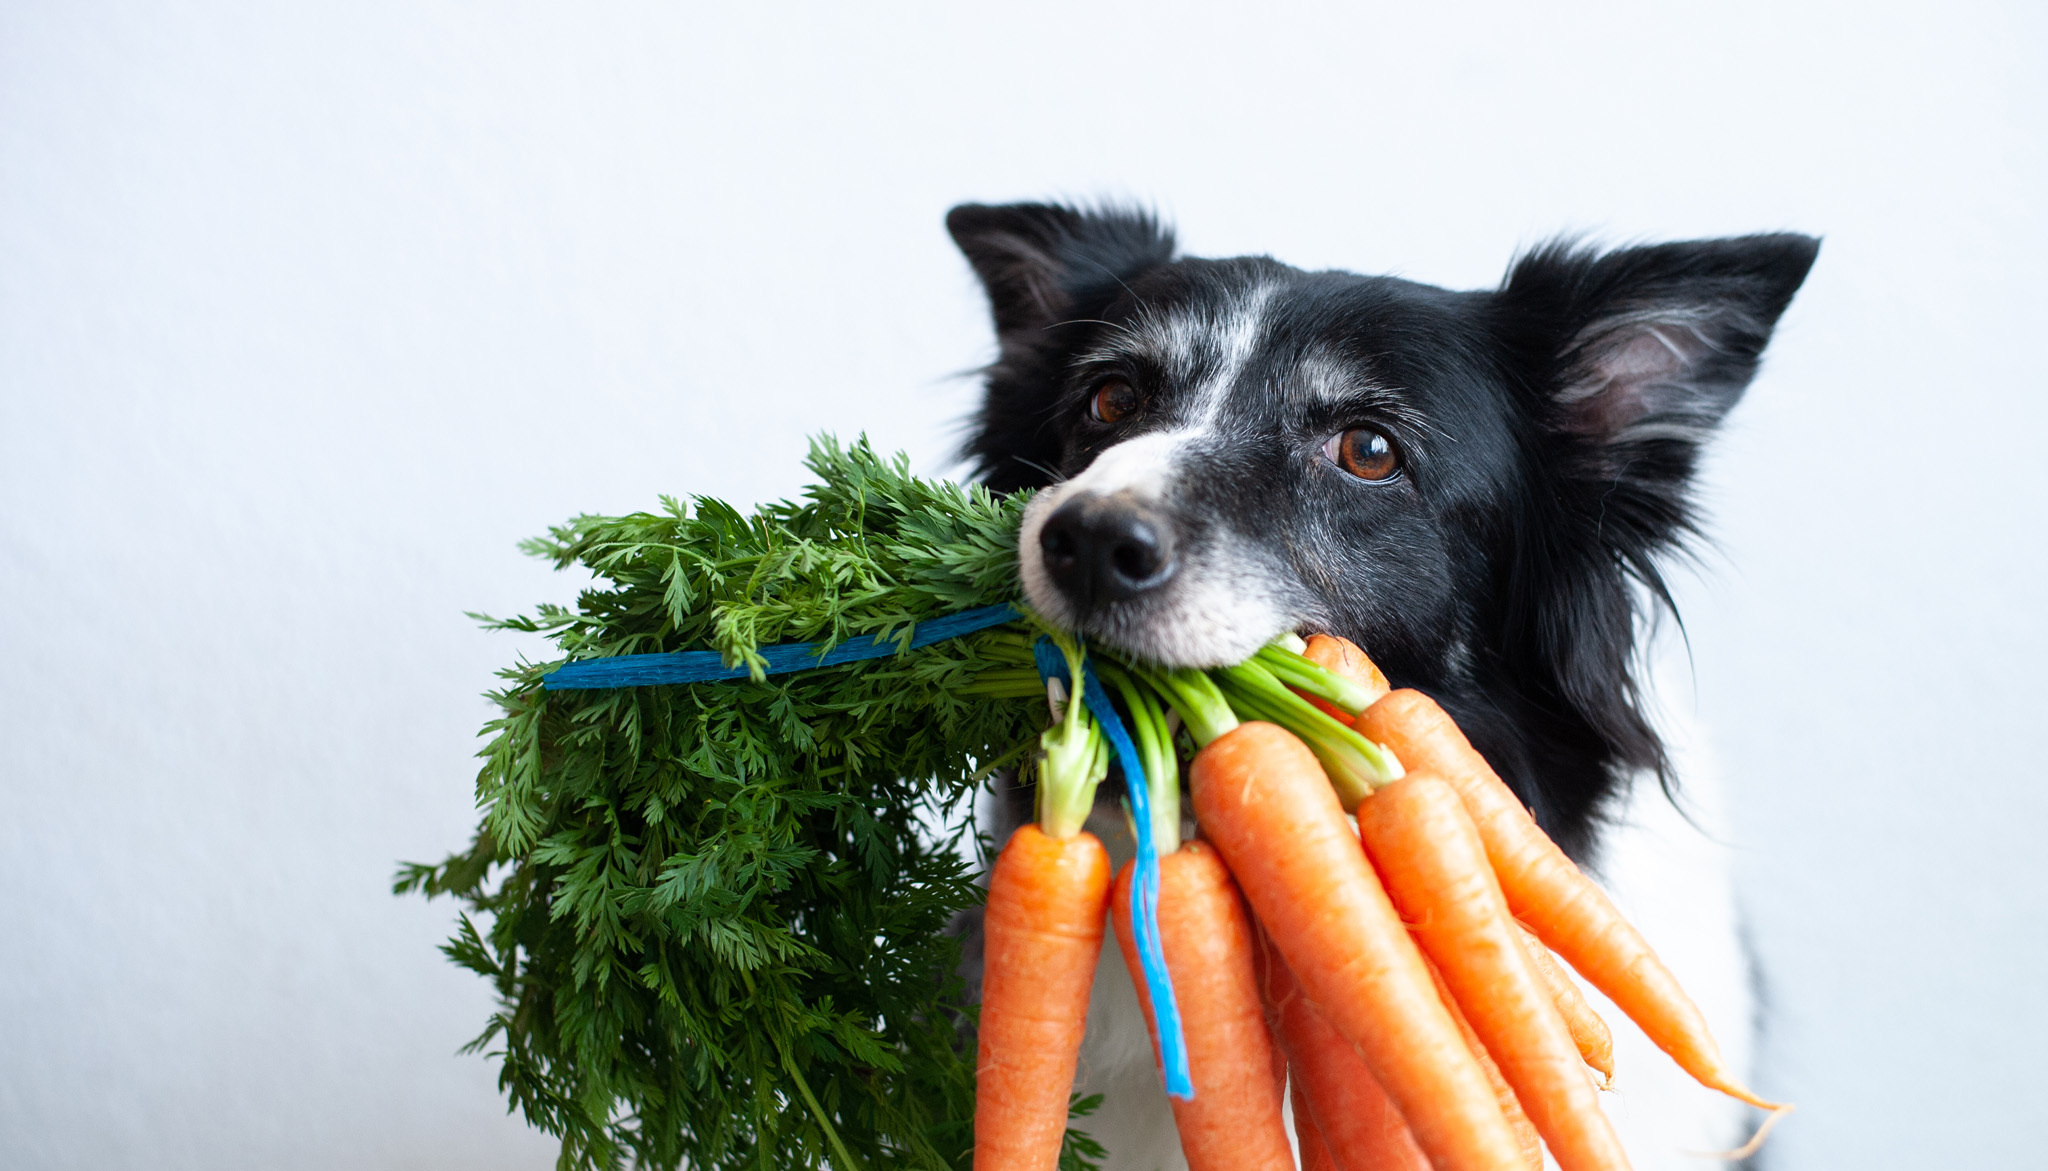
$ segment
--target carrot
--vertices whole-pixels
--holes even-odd
[[[1252,720],[1216,738],[1196,755],[1191,774],[1194,802],[1200,822],[1305,991],[1342,1035],[1353,1041],[1439,1171],[1493,1171],[1518,1165],[1520,1151],[1482,1072],[1432,986],[1420,953],[1368,865],[1318,759],[1299,739],[1275,725]]]
[[[1432,771],[1454,786],[1473,820],[1512,913],[1642,1028],[1646,1035],[1700,1083],[1768,1111],[1782,1109],[1745,1088],[1723,1059],[1698,1009],[1642,936],[1613,906],[1604,893],[1554,844],[1438,705],[1420,692],[1401,688],[1389,693],[1366,710],[1354,725],[1368,739],[1391,748],[1408,768]]]
[[[1296,1145],[1302,1171],[1341,1171],[1332,1156],[1314,1120],[1300,1083],[1296,1081],[1290,1087]]]
[[[992,870],[984,915],[984,971],[978,1039],[974,1166],[979,1171],[1035,1171],[1055,1165],[1062,1143],[1093,977],[1101,949],[1110,875],[1109,856],[1099,840],[1082,829],[1097,786],[1107,771],[1108,743],[1076,693],[1040,738],[1042,749],[1037,800],[1038,823],[1020,828],[1005,845]],[[1084,678],[1080,647],[1070,639],[1053,636],[1071,681]]]
[[[1268,940],[1264,942],[1263,988],[1275,1030],[1288,1056],[1298,1136],[1308,1118],[1338,1171],[1429,1171],[1429,1161],[1418,1146],[1404,1119],[1352,1044],[1344,1039],[1302,992],[1284,960]],[[1308,1167],[1309,1143],[1300,1137],[1304,1168]]]
[[[1557,965],[1549,949],[1527,928],[1518,923],[1517,928],[1534,970],[1549,991],[1585,1063],[1601,1074],[1604,1088],[1611,1088],[1614,1070],[1611,1032],[1604,1021],[1585,999],[1577,986]]]
[[[1605,1023],[1585,1000],[1578,988],[1557,966],[1549,949],[1518,923],[1537,973],[1550,991],[1585,1062],[1601,1074],[1604,1082],[1611,1086],[1613,1075],[1612,1034]],[[1360,647],[1339,636],[1320,634],[1309,636],[1300,656],[1359,685],[1370,697],[1367,707],[1392,689],[1384,675]],[[1345,713],[1333,703],[1303,691],[1302,696],[1324,712],[1347,719],[1358,713]]]
[[[1489,1083],[1515,1135],[1525,1165],[1533,1171],[1543,1165],[1541,1137],[1521,1107],[1511,1087],[1457,1003],[1454,995],[1434,963],[1430,963],[1429,969],[1439,995],[1455,1020],[1465,1042],[1485,1073]]]
[[[1049,836],[1034,824],[1019,828],[999,856],[992,872],[984,918],[985,961],[978,1043],[974,1163],[976,1171],[1039,1171],[1056,1163],[1064,1133],[1092,981],[1102,941],[1110,869],[1107,851],[1093,835],[1082,831],[1061,839]]]
[[[1274,1051],[1259,1000],[1250,921],[1232,878],[1214,849],[1197,840],[1162,859],[1158,916],[1160,937],[1181,1015],[1195,1093],[1191,1100],[1170,1100],[1182,1147],[1191,1171],[1293,1171],[1293,1158],[1282,1119],[1282,1087],[1275,1078]],[[1118,876],[1110,904],[1116,934],[1150,1025],[1154,1016],[1132,929],[1130,887],[1135,866],[1127,863]]]
[[[1600,1105],[1577,1048],[1547,988],[1537,976],[1489,864],[1480,837],[1454,788],[1427,772],[1415,771],[1375,792],[1357,811],[1363,845],[1393,900],[1563,1171],[1613,1171],[1628,1168],[1627,1158]]]
[[[1303,692],[1304,698],[1333,717],[1349,722],[1358,712],[1388,692],[1391,688],[1386,678],[1360,647],[1344,638],[1327,634],[1314,634],[1307,639],[1306,648],[1300,652],[1303,657],[1331,672],[1358,685],[1364,698],[1359,707],[1348,711],[1328,700]]]
[[[1279,1021],[1273,1005],[1267,997],[1268,982],[1265,975],[1265,954],[1269,949],[1262,932],[1254,922],[1253,927],[1254,940],[1253,955],[1257,962],[1255,977],[1260,990],[1261,1004],[1270,1042],[1271,1072],[1275,1086],[1285,1095],[1291,1086],[1289,1064],[1284,1043],[1279,1034]]]

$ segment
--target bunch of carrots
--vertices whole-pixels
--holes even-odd
[[[1295,1166],[1281,1115],[1290,1092],[1303,1167],[1347,1171],[1541,1171],[1545,1145],[1563,1171],[1609,1171],[1629,1164],[1596,1098],[1613,1073],[1610,1032],[1551,957],[1560,956],[1701,1084],[1780,1115],[1786,1109],[1750,1093],[1722,1060],[1698,1010],[1642,937],[1549,838],[1436,702],[1413,690],[1394,690],[1359,649],[1337,637],[1271,644],[1245,663],[1207,673],[1087,660],[1121,700],[1144,771],[1161,863],[1157,929],[1181,1020],[1194,1096],[1171,1104],[1192,1171],[1274,1171]],[[1048,1171],[1058,1160],[1092,980],[1108,917],[1152,1021],[1131,914],[1132,867],[1113,877],[1105,847],[1082,827],[1110,760],[1108,743],[1077,694],[1065,704],[1055,686],[1056,724],[1044,734],[1037,823],[1020,829],[1001,852],[989,881],[975,1127],[976,1171]],[[1201,839],[1180,844],[1178,724],[1197,746],[1187,774]],[[1073,681],[1084,678],[1079,648],[1063,643]]]

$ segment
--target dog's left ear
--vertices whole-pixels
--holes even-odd
[[[1580,470],[1617,487],[1635,486],[1673,509],[1666,530],[1651,537],[1669,539],[1684,522],[1678,496],[1692,472],[1700,444],[1739,399],[1752,377],[1775,324],[1814,263],[1820,241],[1804,235],[1775,234],[1630,248],[1601,255],[1567,243],[1545,246],[1514,265],[1497,297],[1501,332],[1546,403],[1543,411],[1591,462]]]
[[[1060,326],[1093,320],[1143,272],[1173,260],[1174,235],[1148,212],[1135,208],[1109,206],[1087,209],[1052,204],[964,205],[951,209],[945,224],[987,290],[999,347],[998,360],[985,369],[986,395],[963,450],[984,483],[998,492],[1045,485],[1060,457],[1060,439],[1050,422],[1060,346],[1078,335]]]
[[[1054,204],[1023,203],[1004,205],[963,204],[952,208],[946,218],[946,227],[985,285],[998,337],[1006,345],[1037,345],[1039,332],[1069,314],[1096,310],[1138,273],[1172,260],[1175,236],[1150,213],[1139,208],[1107,205],[1092,210]]]
[[[1567,243],[1549,245],[1518,261],[1491,302],[1493,334],[1530,410],[1545,424],[1543,503],[1555,506],[1556,530],[1516,544],[1519,581],[1548,586],[1514,591],[1505,603],[1499,661],[1533,698],[1532,710],[1572,712],[1615,772],[1665,768],[1665,750],[1641,707],[1631,671],[1636,603],[1626,579],[1633,578],[1667,605],[1671,600],[1656,558],[1694,528],[1688,492],[1703,442],[1745,392],[1776,323],[1815,261],[1820,241],[1802,235],[1776,234],[1631,248],[1603,254]]]

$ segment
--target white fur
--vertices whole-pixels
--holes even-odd
[[[1039,491],[1027,507],[1020,528],[1020,571],[1027,598],[1037,612],[1061,627],[1073,628],[1078,620],[1046,570],[1040,542],[1045,521],[1066,501],[1083,496],[1127,494],[1140,503],[1157,503],[1168,491],[1178,457],[1194,434],[1190,431],[1178,429],[1143,435],[1106,449],[1081,474]]]
[[[1046,519],[1067,500],[1124,495],[1139,503],[1155,504],[1169,496],[1190,452],[1210,443],[1227,397],[1260,345],[1272,288],[1260,285],[1237,299],[1219,315],[1189,311],[1146,322],[1123,333],[1112,346],[1150,354],[1181,375],[1181,383],[1192,388],[1178,409],[1183,421],[1174,428],[1145,434],[1107,448],[1077,475],[1040,491],[1025,511],[1020,534],[1020,567],[1027,600],[1045,618],[1067,628],[1085,626],[1053,583],[1044,565],[1039,539]],[[1270,586],[1271,574],[1248,553],[1223,537],[1186,551],[1181,572],[1139,620],[1099,619],[1114,628],[1090,631],[1149,658],[1174,665],[1211,666],[1240,661],[1293,623]],[[1196,377],[1206,358],[1207,373]]]
[[[1690,823],[1667,801],[1652,777],[1640,777],[1603,839],[1597,877],[1678,976],[1704,1013],[1733,1069],[1746,1073],[1751,1059],[1752,1003],[1725,848]],[[1116,947],[1108,946],[1098,967],[1076,1090],[1107,1095],[1104,1108],[1083,1127],[1108,1148],[1110,1171],[1176,1171],[1185,1167],[1133,988]],[[1594,989],[1585,992],[1615,1032],[1616,1090],[1601,1097],[1637,1171],[1695,1171],[1716,1165],[1699,1155],[1740,1145],[1754,1119],[1745,1107],[1696,1085]],[[1718,778],[1702,759],[1690,724],[1665,729],[1689,812],[1704,826],[1716,826],[1720,802]],[[1120,819],[1101,809],[1089,823],[1121,864],[1131,849]]]
[[[1164,315],[1144,314],[1109,347],[1109,351],[1126,350],[1159,361],[1175,384],[1192,392],[1181,413],[1198,432],[1210,429],[1232,387],[1262,343],[1267,309],[1276,290],[1273,285],[1261,284],[1240,292],[1218,313],[1203,307],[1182,307]]]
[[[1208,339],[1218,352],[1214,372],[1204,381],[1196,430],[1205,433],[1211,431],[1226,399],[1242,375],[1244,368],[1261,344],[1265,322],[1265,311],[1275,291],[1272,286],[1260,285],[1252,288],[1228,308],[1222,320],[1188,324],[1200,335]]]
[[[1039,539],[1046,519],[1064,502],[1077,496],[1127,494],[1139,501],[1153,501],[1168,490],[1176,454],[1190,441],[1191,432],[1178,430],[1145,435],[1108,449],[1080,475],[1040,492],[1027,507],[1020,530],[1020,574],[1028,601],[1038,613],[1059,626],[1106,637],[1119,646],[1160,663],[1204,667],[1239,662],[1295,623],[1271,588],[1272,573],[1226,539],[1208,542],[1199,550],[1184,550],[1181,571],[1139,615],[1099,615],[1085,621],[1073,611],[1045,567]]]

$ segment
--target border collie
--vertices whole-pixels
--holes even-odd
[[[1177,258],[1172,232],[1144,211],[1019,204],[953,208],[946,225],[987,289],[999,348],[965,452],[994,490],[1040,489],[1025,515],[1020,553],[1026,595],[1042,615],[1111,645],[1174,665],[1234,663],[1283,631],[1339,633],[1364,647],[1393,682],[1437,697],[1563,848],[1601,877],[1698,998],[1738,1069],[1748,1053],[1747,967],[1722,852],[1665,799],[1684,747],[1660,734],[1638,679],[1637,632],[1670,600],[1658,563],[1696,531],[1688,490],[1702,444],[1747,387],[1775,323],[1816,259],[1817,240],[1784,233],[1597,251],[1565,240],[1517,259],[1498,289],[1460,293],[1399,279],[1297,269],[1265,257]],[[1080,1088],[1110,1096],[1089,1128],[1119,1169],[1183,1166],[1135,998],[1114,948],[1106,948],[1095,991]],[[1638,1168],[1700,1166],[1695,1153],[1737,1145],[1746,1120],[1741,1108],[1697,1087],[1589,988],[1616,1033],[1618,1092],[1604,1097]],[[993,818],[997,839],[1029,815],[1028,797],[1012,789]],[[1093,827],[1129,853],[1121,818],[1103,806]],[[1712,805],[1689,773],[1690,803]]]

